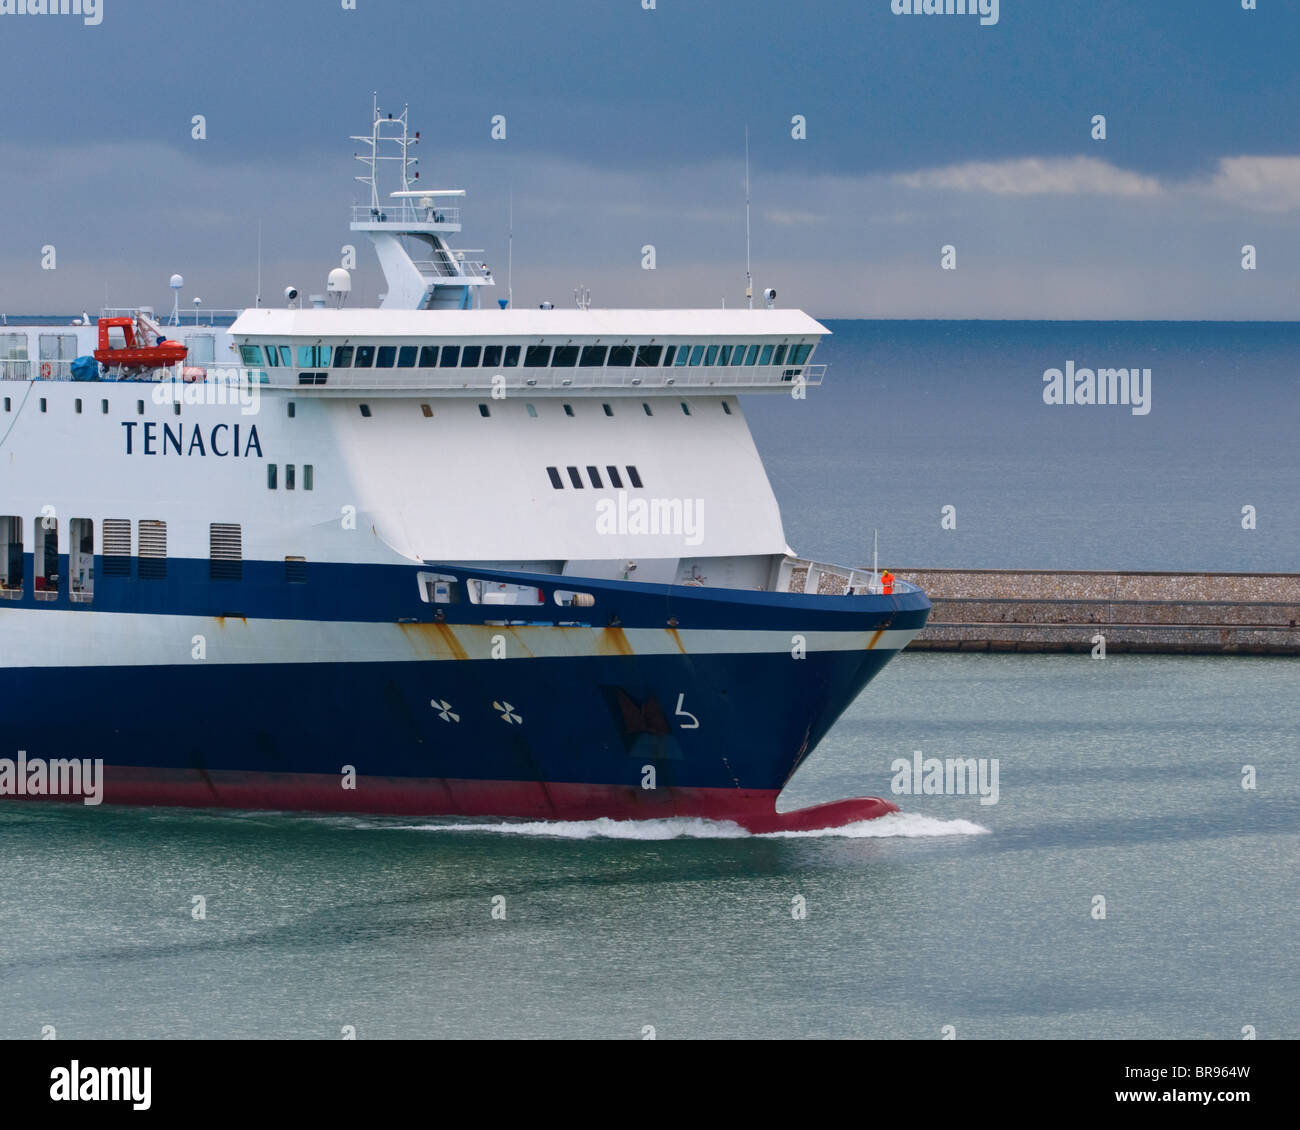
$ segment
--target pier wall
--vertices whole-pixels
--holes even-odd
[[[1097,645],[1096,636],[1104,636],[1106,652],[1300,655],[1300,574],[983,570],[897,568],[896,576],[924,587],[934,606],[927,628],[908,646],[914,650],[968,651],[1091,652]]]

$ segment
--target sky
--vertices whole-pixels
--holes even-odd
[[[999,0],[996,24],[976,15],[895,13],[905,0],[467,0],[100,0],[95,17],[8,12],[28,0],[0,0],[4,121],[0,134],[0,313],[60,313],[139,304],[170,306],[169,275],[183,274],[182,304],[239,308],[255,301],[260,222],[264,302],[277,305],[286,284],[317,293],[348,243],[357,247],[353,302],[373,303],[384,285],[364,235],[348,231],[348,205],[366,199],[349,135],[368,132],[373,91],[385,112],[410,107],[412,129],[421,130],[421,184],[468,190],[460,246],[481,250],[504,292],[510,241],[515,304],[569,303],[580,284],[602,306],[741,306],[745,287],[745,128],[749,128],[753,283],[822,318],[1296,319],[1300,298],[1300,2],[1256,0]],[[645,245],[655,247],[655,270],[643,270]],[[193,137],[193,116],[203,115],[207,137]],[[1242,270],[1246,246],[1254,247],[1255,270]],[[1105,115],[1105,139],[1095,138],[1094,116]]]

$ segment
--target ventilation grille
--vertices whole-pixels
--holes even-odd
[[[143,579],[161,579],[166,577],[167,561],[167,529],[166,522],[157,520],[143,520],[138,523],[139,563],[139,576]]]
[[[216,580],[242,580],[242,529],[239,524],[213,523],[210,526],[210,578]]]
[[[131,522],[126,519],[104,519],[103,524],[103,570],[106,576],[130,576],[131,568]]]

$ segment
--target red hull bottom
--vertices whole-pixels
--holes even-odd
[[[875,818],[897,810],[897,806],[881,798],[870,797],[841,800],[781,814],[774,808],[779,791],[712,788],[670,788],[646,790],[631,786],[513,781],[358,777],[355,789],[343,789],[339,775],[177,770],[105,766],[103,802],[112,804],[340,812],[421,816],[467,816],[555,820],[699,818],[734,822],[754,833],[831,828]],[[47,799],[81,802],[79,797],[55,797]]]

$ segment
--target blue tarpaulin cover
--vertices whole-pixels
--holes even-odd
[[[88,355],[79,357],[73,360],[70,367],[72,375],[74,381],[94,381],[99,379],[99,365],[93,356]]]

